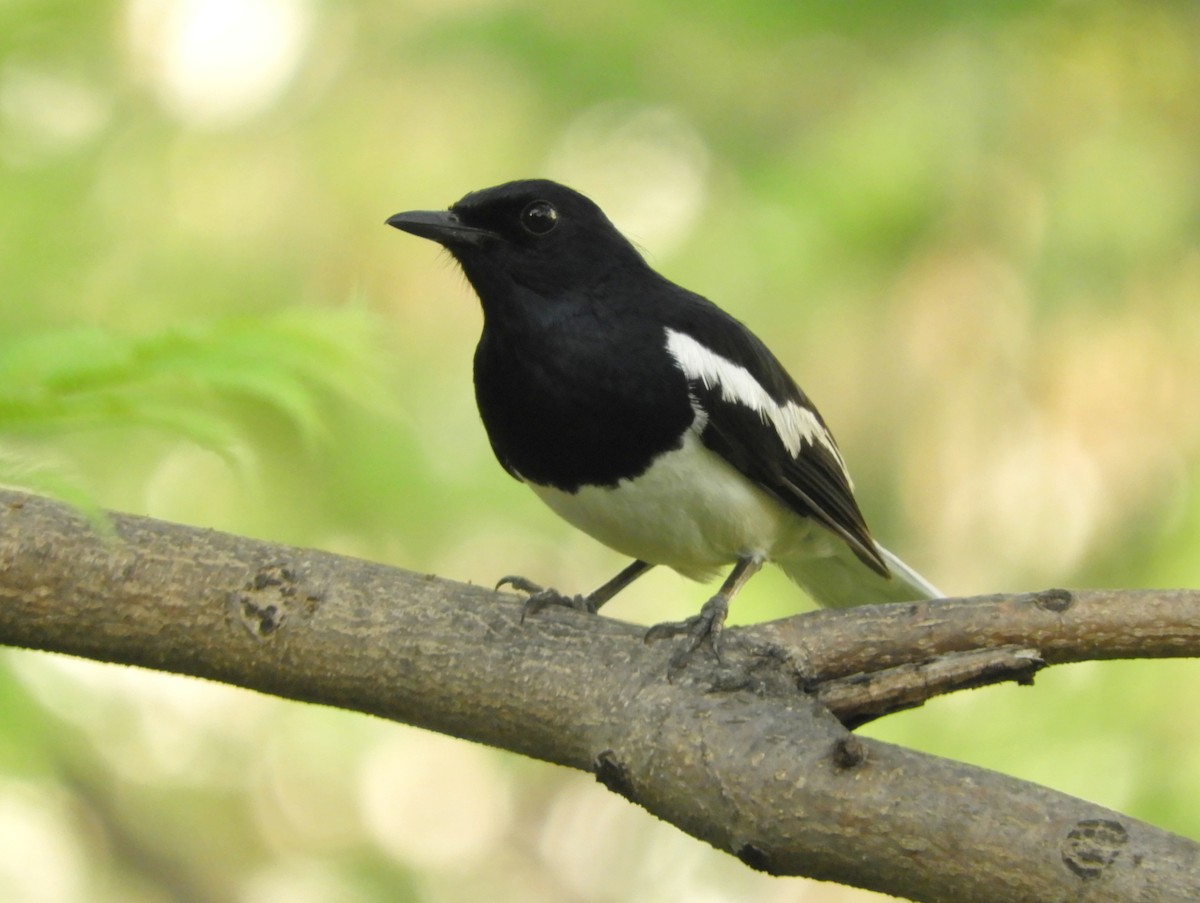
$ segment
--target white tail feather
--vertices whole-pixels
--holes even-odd
[[[941,598],[942,594],[931,584],[887,549],[876,545],[892,573],[891,578],[885,578],[871,570],[859,560],[847,546],[838,542],[835,553],[829,556],[777,562],[789,576],[797,583],[821,606],[838,608],[873,603],[913,601]]]

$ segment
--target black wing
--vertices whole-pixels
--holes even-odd
[[[700,437],[704,444],[773,496],[803,516],[810,517],[843,539],[863,562],[884,577],[891,572],[877,548],[853,494],[848,474],[835,444],[819,413],[768,348],[739,322],[705,300],[703,306],[691,306],[690,315],[676,333],[668,326],[667,339],[687,377],[694,400],[708,417]],[[736,368],[740,368],[765,393],[760,395]],[[699,345],[717,358],[706,359]]]

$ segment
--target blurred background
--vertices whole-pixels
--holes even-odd
[[[1200,9],[1194,2],[837,3],[614,1],[598,6],[495,0],[336,3],[317,0],[8,0],[0,19],[0,479],[77,501],[350,554],[487,585],[513,571],[572,592],[592,589],[625,562],[562,524],[495,464],[474,409],[469,362],[481,322],[477,302],[444,253],[382,225],[397,210],[445,207],[468,191],[518,177],[551,176],[590,194],[666,275],[716,300],[763,335],[817,402],[839,439],[875,534],[947,591],[958,594],[1065,586],[1200,586],[1200,85]],[[755,874],[603,790],[590,777],[397,725],[210,684],[43,654],[7,650],[0,661],[0,900],[35,903],[284,903],[395,901],[871,901],[878,895]],[[1190,662],[1105,662],[1053,669],[1032,688],[999,687],[948,698],[867,728],[865,733],[1014,773],[1200,838],[1200,671]],[[668,573],[653,573],[605,611],[644,624],[694,613],[708,590]],[[780,574],[759,577],[736,602],[735,623],[786,616],[809,604]]]

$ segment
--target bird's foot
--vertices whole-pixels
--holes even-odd
[[[668,674],[673,675],[684,669],[700,646],[708,646],[719,664],[723,664],[720,648],[720,638],[728,611],[728,599],[725,594],[719,593],[707,601],[698,614],[679,622],[667,622],[650,627],[643,639],[647,643],[682,635],[688,637],[682,648],[673,655],[668,666]]]
[[[559,606],[593,614],[598,610],[588,597],[580,595],[569,596],[551,588],[543,588],[538,584],[518,575],[510,575],[502,578],[496,585],[495,589],[499,590],[505,586],[511,586],[514,590],[528,594],[520,618],[522,624],[526,617],[537,613],[550,606]]]

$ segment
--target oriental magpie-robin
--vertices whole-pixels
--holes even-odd
[[[659,275],[591,200],[551,180],[523,180],[471,193],[445,211],[411,211],[390,217],[388,225],[444,245],[458,263],[481,300],[485,323],[473,360],[477,405],[498,462],[568,522],[635,561],[587,597],[566,597],[516,576],[501,581],[530,594],[527,611],[560,603],[593,612],[653,565],[664,564],[689,577],[703,579],[732,563],[726,582],[693,619],[651,628],[646,639],[685,634],[689,639],[672,664],[680,664],[705,640],[711,644],[722,627],[730,600],[766,561],[776,562],[822,606],[937,598],[937,590],[873,539],[859,510],[843,458],[818,411],[761,340],[713,303]]]

